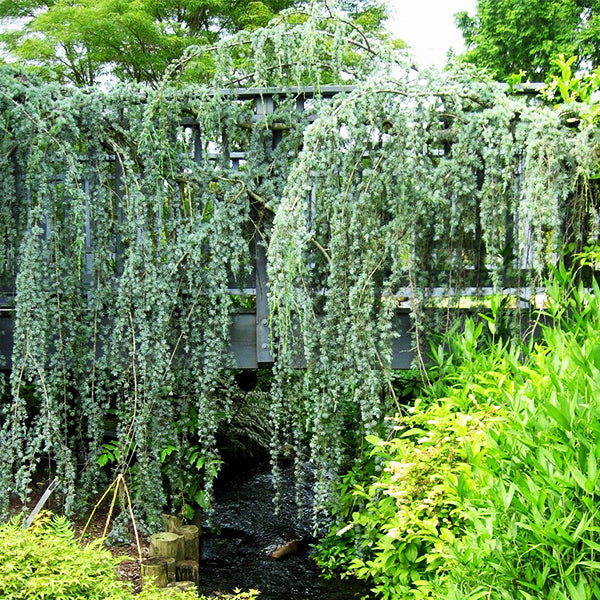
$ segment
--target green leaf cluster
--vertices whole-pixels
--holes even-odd
[[[65,517],[42,513],[29,529],[23,529],[17,517],[0,526],[0,587],[5,600],[40,600],[44,599],[61,600],[152,600],[199,600],[197,593],[175,589],[160,589],[147,585],[141,593],[134,595],[128,585],[119,580],[117,573],[118,559],[97,540],[83,545],[76,539],[73,527]],[[253,590],[226,597],[232,600],[251,600],[257,596]]]
[[[389,412],[393,399],[390,368],[395,319],[403,297],[410,296],[410,309],[415,328],[416,362],[424,366],[428,332],[444,330],[457,312],[437,306],[433,294],[441,288],[456,304],[463,288],[539,286],[569,237],[579,245],[597,235],[578,216],[593,208],[595,191],[589,179],[596,170],[594,145],[597,132],[591,123],[569,128],[558,111],[526,98],[507,95],[499,86],[485,79],[474,80],[467,72],[421,73],[416,77],[401,69],[395,75],[378,71],[359,82],[353,91],[334,100],[305,131],[302,152],[291,167],[284,195],[276,213],[269,250],[270,298],[273,324],[277,331],[281,387],[287,387],[287,367],[297,362],[297,339],[301,339],[307,371],[302,384],[294,389],[300,411],[277,404],[278,422],[304,420],[298,431],[281,434],[299,438],[307,430],[312,436],[311,456],[325,480],[332,463],[340,470],[348,455],[338,446],[328,446],[326,440],[344,439],[350,423],[358,420],[363,434],[378,433],[382,417]]]
[[[552,325],[543,329],[543,339],[533,350],[526,364],[522,367],[523,381],[515,391],[509,406],[511,413],[505,427],[495,428],[490,435],[492,446],[488,462],[490,477],[480,491],[482,497],[472,499],[464,509],[469,521],[467,534],[460,544],[452,545],[452,556],[458,561],[454,586],[463,578],[462,589],[483,590],[492,598],[506,597],[508,593],[521,598],[600,598],[600,588],[595,581],[600,564],[597,559],[599,530],[597,520],[598,470],[600,432],[597,425],[600,408],[598,404],[598,385],[600,334],[598,287],[595,278],[590,281],[577,270],[559,267],[549,288],[547,313]],[[583,256],[588,265],[595,265],[597,251]],[[477,569],[466,579],[466,562]],[[486,585],[481,583],[493,570],[496,577]],[[475,583],[473,573],[478,573],[481,579]]]
[[[544,326],[528,347],[501,342],[482,344],[486,324],[467,321],[463,332],[455,331],[447,342],[446,355],[451,366],[445,369],[426,400],[417,403],[407,414],[394,420],[394,432],[388,440],[371,437],[371,462],[381,469],[368,477],[369,471],[356,471],[347,477],[336,525],[319,554],[322,564],[371,581],[379,598],[495,599],[509,598],[600,599],[600,588],[597,583],[599,539],[598,510],[600,444],[598,388],[600,361],[600,288],[589,270],[597,267],[598,252],[594,250],[579,257],[576,268],[558,267],[548,285]]]
[[[467,48],[464,60],[486,69],[498,80],[507,81],[513,74],[520,73],[529,81],[543,81],[558,71],[554,63],[561,53],[566,56],[577,55],[577,67],[588,69],[598,66],[600,57],[600,48],[598,44],[599,15],[600,5],[595,0],[478,0],[476,13],[474,17],[465,12],[458,13],[455,17],[457,25],[462,31]]]
[[[243,81],[261,87],[279,80],[285,86],[304,82],[314,73],[316,81],[340,81],[343,73],[366,70],[365,56],[373,56],[380,41],[365,49],[363,35],[355,25],[315,9],[295,24],[280,23],[254,33],[236,35],[221,44],[211,86],[184,85],[179,78],[183,64],[173,68],[171,79],[158,89],[124,84],[108,89],[64,87],[8,67],[0,72],[2,202],[0,230],[3,290],[14,299],[16,318],[10,400],[3,402],[1,416],[3,465],[0,476],[4,512],[11,492],[27,499],[30,480],[42,457],[49,457],[61,481],[60,492],[67,514],[83,506],[106,481],[110,469],[131,474],[135,507],[149,523],[157,521],[166,502],[209,505],[214,481],[222,463],[216,441],[231,419],[235,397],[229,338],[235,304],[229,288],[246,288],[257,244],[268,241],[271,217],[280,202],[292,158],[299,153],[304,128],[317,112],[321,98],[303,112],[296,110],[296,98],[282,90],[274,113],[259,120],[262,96],[234,103],[221,87]],[[241,47],[248,57],[259,51],[251,72],[230,70],[231,61],[240,57]],[[354,52],[355,66],[320,59],[340,55],[344,47]],[[251,426],[262,441],[268,434],[267,418]],[[229,157],[240,151],[246,157],[235,164]],[[200,56],[197,49],[183,63]]]

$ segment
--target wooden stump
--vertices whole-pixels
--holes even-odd
[[[156,587],[163,588],[167,586],[170,583],[168,571],[169,559],[162,557],[156,556],[154,557],[143,560],[141,564],[141,574],[143,587],[144,586],[152,581]]]
[[[184,560],[185,556],[185,551],[184,536],[176,533],[168,532],[161,532],[152,535],[150,541],[150,547],[149,551],[151,557],[171,557],[178,561]]]
[[[184,561],[179,561],[176,566],[176,577],[178,582],[188,581],[193,582],[196,587],[199,583],[199,569],[197,561],[189,560]]]
[[[166,566],[167,572],[167,577],[168,583],[172,583],[176,582],[176,559],[172,557],[164,558],[167,562]]]
[[[187,560],[199,561],[199,531],[197,526],[193,525],[187,525],[183,526],[180,526],[177,532],[184,536],[184,559]]]
[[[166,532],[175,533],[179,533],[179,529],[181,526],[181,519],[179,516],[171,514],[163,514],[162,517],[163,525]]]

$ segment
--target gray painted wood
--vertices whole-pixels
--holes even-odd
[[[6,308],[0,308],[0,370],[9,370],[12,366],[12,354],[14,334],[15,312],[14,310]]]
[[[257,343],[256,320],[256,314],[252,312],[234,314],[230,331],[231,339],[231,351],[235,360],[237,367],[247,369],[254,369],[258,367]]]
[[[230,331],[231,341],[231,352],[237,367],[245,369],[255,369],[259,367],[270,367],[273,363],[273,357],[270,351],[270,343],[268,327],[263,325],[262,320],[269,317],[252,311],[244,311],[233,315]],[[408,313],[398,315],[394,325],[395,330],[400,334],[398,338],[394,340],[392,347],[393,354],[392,369],[410,369],[413,360],[412,341],[410,330],[411,325]],[[12,366],[12,356],[15,310],[6,308],[0,308],[0,370],[9,370]],[[302,349],[298,347],[298,368],[303,368]],[[267,344],[266,348],[262,348],[262,344]]]
[[[394,331],[399,335],[392,340],[392,358],[391,367],[394,369],[410,369],[413,365],[415,355],[413,346],[414,342],[411,332],[412,326],[408,309],[398,312],[394,321]]]
[[[258,243],[256,247],[256,313],[255,317],[256,335],[256,357],[258,364],[273,363],[273,356],[270,349],[271,344],[269,322],[270,311],[268,301],[268,293],[267,270],[266,253],[263,243]]]

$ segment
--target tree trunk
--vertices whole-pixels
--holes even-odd
[[[194,513],[192,518],[189,523],[197,526],[199,531],[199,535],[201,535],[202,517],[202,512],[199,508],[194,511]]]

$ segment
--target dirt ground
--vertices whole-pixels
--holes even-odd
[[[114,556],[121,559],[117,567],[117,571],[121,579],[132,584],[134,592],[138,593],[141,589],[141,580],[139,560],[139,554],[136,542],[128,544],[107,546]],[[106,511],[102,511],[95,514],[86,531],[86,539],[97,539],[101,537],[103,533],[108,515]],[[139,533],[142,558],[148,558],[148,548],[142,535]],[[82,532],[86,521],[75,521],[75,529],[78,535]]]

